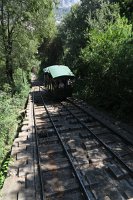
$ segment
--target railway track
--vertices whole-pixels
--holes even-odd
[[[96,120],[90,115],[86,112],[85,111],[82,107],[78,106],[78,109],[82,112],[80,113],[81,117],[77,117],[76,114],[73,113],[76,111],[77,113],[77,106],[76,104],[72,102],[73,104],[73,105],[67,104],[69,105],[69,109],[63,104],[65,107],[72,115],[88,132],[95,140],[111,153],[113,157],[117,159],[126,169],[130,174],[133,178],[133,145],[124,138],[116,133],[116,132],[109,130],[111,129],[107,127],[100,123]],[[76,107],[75,111],[74,109],[74,106]],[[90,119],[89,119],[91,116],[91,122]],[[128,148],[127,146],[128,144]]]
[[[90,199],[86,186],[81,179],[77,170],[73,163],[66,147],[63,140],[60,136],[56,127],[47,109],[44,105],[43,100],[40,95],[37,94],[33,96],[33,102],[38,102],[36,107],[34,103],[34,117],[36,137],[37,155],[38,168],[40,181],[40,192],[42,200],[47,199],[80,199]],[[45,124],[43,123],[45,119]]]
[[[37,87],[33,94],[34,114],[34,121],[35,125],[38,169],[40,178],[41,192],[41,199],[81,199],[94,199],[109,200],[120,199],[124,200],[133,198],[133,146],[122,137],[121,137],[106,126],[106,127],[92,116],[86,112],[87,108],[83,103],[71,100],[60,103],[55,103],[47,104],[44,100],[43,91]]]

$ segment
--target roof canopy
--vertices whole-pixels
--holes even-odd
[[[54,66],[50,66],[48,67],[43,69],[44,73],[50,73],[53,78],[55,78],[63,76],[70,76],[74,77],[74,75],[68,67],[63,65],[52,65]]]

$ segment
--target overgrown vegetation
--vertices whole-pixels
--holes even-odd
[[[81,0],[81,3],[73,6],[70,12],[57,28],[55,24],[54,13],[54,6],[59,0],[46,0],[0,0],[0,69],[1,73],[0,80],[0,155],[0,166],[3,159],[10,148],[16,131],[17,125],[19,121],[18,117],[18,113],[24,105],[29,89],[29,85],[30,73],[32,68],[37,72],[41,59],[41,68],[54,64],[62,64],[70,66],[75,73],[77,78],[75,90],[77,95],[89,101],[110,111],[114,111],[119,117],[126,113],[126,117],[133,116],[133,39],[133,7],[132,0]],[[6,165],[3,164],[4,168],[0,173],[0,188],[3,182],[4,170],[6,173]]]
[[[58,51],[57,56],[54,60],[69,66],[73,69],[77,77],[76,88],[76,94],[90,102],[107,110],[115,113],[119,117],[125,116],[128,118],[133,116],[133,64],[133,26],[133,5],[131,0],[109,0],[111,1],[103,0],[81,0],[81,4],[78,4],[72,7],[71,11],[63,21],[59,27],[56,39],[58,43],[53,42],[54,46],[58,45]],[[45,55],[51,58],[51,54],[47,54],[47,50]],[[49,48],[49,52],[54,52],[51,49],[52,45]]]
[[[23,78],[20,75],[20,70],[18,69],[16,73],[15,75],[14,73],[15,78],[14,79],[17,86],[17,92],[12,96],[11,88],[7,82],[4,86],[3,84],[3,92],[1,89],[0,96],[0,114],[1,112],[0,119],[0,189],[2,186],[5,178],[7,166],[9,158],[7,159],[5,160],[5,159],[5,157],[8,153],[10,151],[13,140],[16,135],[17,130],[18,126],[22,119],[22,116],[20,115],[20,111],[23,109],[28,95],[29,89],[29,85],[26,79],[25,74],[23,75],[25,80],[25,84],[21,79]],[[5,161],[3,164],[3,161],[4,159]]]
[[[32,68],[34,68],[36,72],[38,71],[40,62],[38,58],[38,48],[40,44],[43,40],[47,40],[53,36],[56,29],[55,26],[55,21],[53,11],[56,1],[50,0],[22,0],[0,0],[0,69],[1,73],[0,80],[0,131],[0,189],[3,183],[7,165],[7,160],[3,164],[3,160],[10,149],[17,129],[18,123],[20,122],[19,113],[24,107],[29,90],[29,86],[30,74]]]
[[[3,158],[5,154],[6,151],[7,153],[6,147],[9,151],[9,147],[8,146],[10,146],[13,138],[15,134],[15,131],[17,127],[17,121],[18,123],[17,117],[19,114],[20,109],[22,109],[23,108],[27,98],[29,90],[29,85],[25,79],[25,85],[21,80],[21,76],[16,73],[15,83],[17,84],[17,91],[13,97],[11,97],[11,87],[7,84],[4,85],[4,90],[0,92],[0,114],[1,112],[0,119],[0,128],[1,132],[0,137],[0,145],[1,149],[0,154],[0,164],[2,160],[1,158]],[[16,71],[19,72],[19,71],[20,70]],[[8,145],[6,146],[5,148],[5,145]],[[25,76],[24,77],[26,80]]]

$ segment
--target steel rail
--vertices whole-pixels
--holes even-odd
[[[101,143],[113,156],[114,157],[122,164],[131,175],[133,178],[133,170],[128,167],[119,156],[116,156],[118,155],[114,152],[113,152],[111,148],[107,145],[99,138],[97,136],[91,129],[90,131],[90,127],[89,129],[77,116],[76,118],[76,115],[71,112],[67,107],[67,106],[62,103],[61,103],[66,109],[79,123],[90,133],[91,133],[91,135],[95,137],[97,141]]]
[[[34,92],[32,93],[33,105],[33,116],[34,122],[35,136],[36,149],[37,157],[37,164],[39,177],[40,185],[40,192],[41,190],[40,196],[41,200],[45,200],[44,187],[42,177],[43,175],[42,174],[40,158],[38,146],[38,141],[37,132],[36,121],[35,116],[34,101],[35,100],[34,96]]]
[[[92,114],[87,111],[83,108],[78,105],[74,102],[68,98],[67,97],[67,101],[74,105],[76,105],[74,106],[78,108],[87,114],[89,116],[90,116],[101,124],[113,133],[123,140],[125,143],[130,145],[133,146],[133,142],[130,141],[125,138],[118,133],[119,132],[113,129],[115,128],[111,127],[110,127],[103,122],[101,122],[103,121],[99,119]]]
[[[42,95],[40,93],[43,103],[43,104],[48,116],[49,117],[52,124],[59,140],[67,157],[69,161],[69,162],[71,165],[73,169],[75,175],[78,180],[79,183],[81,187],[81,189],[85,198],[85,199],[90,200],[91,200],[86,189],[82,180],[78,174],[78,173],[72,161],[71,157],[70,157],[68,152],[59,133],[52,119],[51,115],[50,115],[48,110],[43,99]],[[40,89],[39,90],[40,92]]]

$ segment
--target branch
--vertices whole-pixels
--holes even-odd
[[[5,27],[4,20],[4,1],[2,0],[1,5],[1,21],[2,35],[5,49],[6,52],[7,48],[6,41],[7,40]]]
[[[19,14],[17,15],[13,23],[13,25],[10,31],[10,34],[12,34],[14,30],[17,23],[19,23],[19,19],[20,21],[21,23],[21,20],[20,20],[22,15],[22,0],[21,3],[20,8],[21,6]]]

